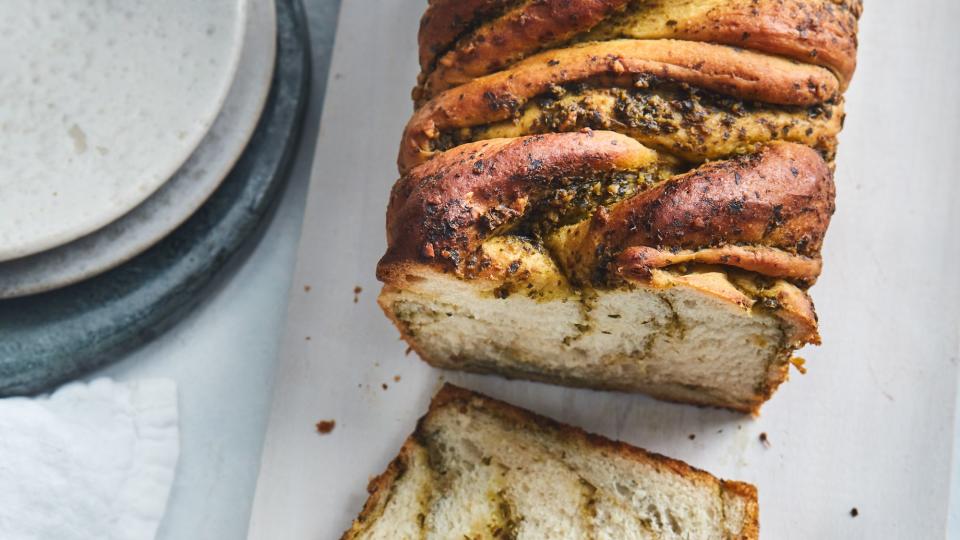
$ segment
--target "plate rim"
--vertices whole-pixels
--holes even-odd
[[[233,26],[233,37],[227,62],[228,66],[218,86],[215,98],[201,119],[200,128],[191,131],[186,138],[185,151],[175,159],[168,159],[164,166],[156,167],[156,179],[151,182],[142,182],[143,188],[138,191],[131,191],[128,197],[111,206],[105,206],[105,211],[97,212],[95,216],[77,220],[77,224],[70,228],[44,234],[34,235],[32,240],[14,242],[9,245],[0,245],[0,262],[14,260],[43,252],[61,246],[90,234],[115,221],[142,203],[168,181],[190,157],[210,130],[223,107],[228,93],[237,74],[239,61],[245,38],[246,20],[249,15],[250,0],[232,0],[236,15]]]
[[[251,143],[271,149],[266,158],[247,149],[224,183],[202,209],[166,239],[132,261],[92,280],[38,296],[0,301],[0,397],[34,395],[119,360],[122,354],[147,342],[180,320],[212,290],[223,273],[250,252],[259,239],[287,182],[293,162],[301,149],[302,131],[311,83],[311,56],[306,17],[300,0],[277,0],[278,59],[268,103]],[[268,172],[270,178],[261,185],[251,185],[250,177]],[[156,279],[161,267],[166,281]],[[219,233],[227,239],[215,239]]]
[[[270,93],[276,61],[277,45],[276,8],[274,0],[244,0],[249,8],[237,70],[217,117],[192,153],[170,178],[136,207],[99,229],[65,244],[31,255],[0,262],[0,300],[39,294],[71,285],[96,276],[117,267],[147,250],[180,226],[204,204],[226,178],[252,138]],[[183,174],[195,156],[207,145],[217,144],[210,140],[230,103],[244,67],[261,62],[268,65],[256,78],[257,89],[248,96],[236,96],[252,104],[250,117],[240,119],[225,127],[226,132],[239,135],[231,145],[219,154],[227,157],[220,160],[215,169],[205,171],[203,184]],[[203,186],[175,199],[177,205],[160,206],[160,199],[178,186],[195,184]],[[253,48],[257,40],[269,44],[269,59],[265,61],[258,56],[264,52]],[[137,221],[146,218],[154,223],[162,215],[168,216],[164,225],[152,228]],[[260,9],[266,16],[263,20],[256,17]],[[265,32],[260,37],[253,35],[251,31]],[[119,238],[131,238],[127,243]],[[145,229],[150,234],[140,235]],[[90,264],[91,252],[94,262]]]

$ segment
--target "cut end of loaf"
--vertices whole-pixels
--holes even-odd
[[[466,281],[426,266],[409,265],[384,287],[378,302],[414,350],[429,363],[440,368],[486,373],[572,386],[645,393],[661,399],[755,413],[786,378],[798,328],[788,315],[770,310],[732,282],[725,273],[712,269],[680,275],[658,270],[648,284],[632,284],[605,290],[575,290],[561,276],[527,258],[531,269],[520,283],[490,279]]]
[[[577,386],[648,393],[659,398],[755,413],[785,379],[792,350],[818,341],[816,314],[806,290],[821,272],[820,248],[835,205],[832,174],[820,155],[805,146],[777,141],[754,154],[707,164],[658,182],[656,172],[619,170],[653,162],[658,154],[617,133],[587,131],[464,144],[421,166],[395,184],[388,212],[388,251],[378,264],[377,277],[386,284],[379,302],[414,350],[434,366]]]
[[[414,539],[439,534],[444,538],[578,539],[587,537],[636,539],[758,539],[758,497],[753,485],[719,480],[686,464],[570,427],[496,400],[447,384],[435,397],[428,412],[387,470],[369,484],[370,497],[344,540]]]

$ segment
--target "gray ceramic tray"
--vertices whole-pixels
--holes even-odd
[[[224,266],[258,236],[285,181],[299,138],[302,115],[307,101],[309,80],[309,47],[305,17],[299,0],[277,0],[278,38],[277,60],[272,88],[264,112],[251,141],[229,176],[201,209],[169,237],[129,263],[86,282],[46,294],[0,302],[0,396],[33,394],[112,362],[126,351],[161,333],[195,305]]]

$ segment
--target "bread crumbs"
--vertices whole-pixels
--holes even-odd
[[[353,302],[357,304],[359,300],[359,296],[362,291],[363,290],[361,286],[358,285],[354,287],[353,291],[354,297]]]
[[[790,361],[791,363],[797,370],[800,374],[804,375],[807,373],[807,369],[805,366],[806,360],[800,357],[793,357]]]
[[[316,423],[316,430],[319,434],[324,435],[331,433],[335,429],[336,424],[335,420],[323,420]]]

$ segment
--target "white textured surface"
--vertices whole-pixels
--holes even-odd
[[[250,0],[250,10],[237,74],[218,117],[195,151],[171,179],[145,201],[127,214],[103,228],[68,244],[30,256],[0,263],[0,298],[27,295],[63,286],[83,280],[121,264],[152,246],[191,216],[221,183],[247,144],[259,119],[272,79],[276,45],[276,21],[273,0]]]
[[[116,3],[110,0],[1,0],[0,7],[0,119],[0,260],[32,254],[71,241],[106,225],[136,206],[163,184],[185,162],[215,120],[233,80],[242,45],[248,0],[134,0]]]
[[[953,210],[960,188],[953,177],[960,168],[960,46],[953,29],[960,7],[953,1],[869,2],[862,23],[860,68],[848,97],[848,115],[838,167],[839,209],[827,240],[825,274],[813,292],[822,321],[825,346],[804,351],[811,372],[786,384],[756,419],[719,411],[660,403],[644,397],[558,388],[488,377],[442,374],[409,355],[373,301],[379,288],[372,272],[384,246],[383,215],[395,170],[394,158],[400,132],[411,110],[408,94],[416,72],[415,37],[420,10],[405,0],[389,0],[371,12],[360,2],[344,3],[304,229],[250,531],[251,539],[337,538],[361,508],[368,476],[381,472],[423,412],[440,376],[580,426],[685,460],[722,476],[754,482],[760,489],[762,530],[765,538],[943,538],[946,530],[957,377],[960,244],[960,216]],[[338,424],[330,435],[317,435],[314,422],[334,418]],[[357,304],[352,303],[355,285],[364,287]],[[757,440],[761,432],[769,434],[769,449]]]
[[[175,472],[179,449],[176,384],[166,379],[143,380],[122,384],[105,378],[88,383],[72,383],[59,389],[50,396],[33,399],[15,398],[0,400],[0,536],[6,540],[153,540],[163,515]]]

